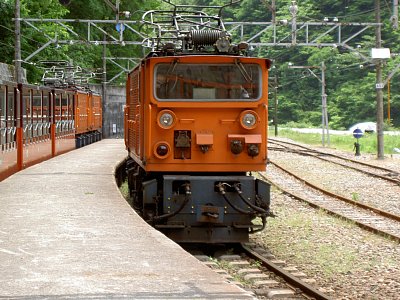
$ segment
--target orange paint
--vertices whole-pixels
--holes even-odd
[[[2,134],[0,153],[0,181],[25,168],[71,150],[75,149],[75,137],[76,133],[84,134],[95,130],[100,131],[102,127],[102,101],[101,96],[84,91],[52,89],[47,87],[38,87],[30,85],[18,85],[7,83],[0,86],[2,93],[7,97],[5,101],[0,101],[1,130]]]
[[[129,74],[127,85],[126,136],[126,144],[133,159],[147,171],[160,172],[233,172],[262,171],[266,168],[267,159],[268,87],[268,71],[269,63],[267,59],[230,56],[203,56],[164,57],[149,58]],[[211,64],[211,68],[232,70],[233,75],[224,72],[212,79],[212,74],[200,80],[193,75],[197,66]],[[156,151],[161,141],[170,147],[171,152],[162,157]],[[165,76],[158,78],[157,68],[161,63],[165,65]],[[236,140],[242,151],[234,155],[231,143]],[[259,93],[253,98],[239,98],[240,92],[247,93]],[[255,152],[250,152],[249,147],[257,148]],[[159,92],[162,98],[156,98]],[[167,147],[158,152],[163,153]]]
[[[56,154],[56,126],[55,124],[51,124],[50,130],[51,134],[51,142],[52,156],[53,158]]]
[[[19,127],[17,128],[16,129],[16,134],[17,152],[17,164],[18,170],[22,170],[24,166],[23,155],[23,147],[24,149],[23,140],[23,128]]]

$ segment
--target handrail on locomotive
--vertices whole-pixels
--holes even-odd
[[[156,55],[155,53],[162,50],[166,52],[170,55],[175,55],[185,53],[198,53],[213,52],[237,54],[243,54],[247,49],[249,45],[245,42],[241,42],[237,45],[232,45],[231,36],[225,28],[222,18],[222,12],[225,7],[241,2],[241,0],[234,1],[232,0],[222,6],[208,5],[177,5],[168,0],[163,1],[173,6],[173,10],[153,10],[145,12],[142,17],[142,26],[147,25],[151,29],[147,30],[148,37],[143,42],[143,48],[150,48],[150,55]],[[211,11],[218,10],[218,14],[210,14],[204,11],[204,9]]]

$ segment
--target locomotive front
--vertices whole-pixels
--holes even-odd
[[[129,185],[134,206],[139,209],[145,219],[172,239],[179,242],[223,243],[247,241],[249,233],[264,229],[269,210],[269,184],[247,174],[252,171],[265,171],[267,161],[268,81],[269,60],[242,56],[239,47],[230,45],[225,34],[217,34],[212,30],[209,35],[217,37],[210,44],[219,46],[214,54],[204,53],[195,41],[192,46],[183,46],[180,52],[173,51],[173,45],[167,45],[162,50],[150,54],[129,75],[127,85],[127,104],[125,116],[125,139],[131,160],[127,164]],[[192,32],[187,41],[196,40],[196,32]],[[207,30],[200,33],[206,36]],[[254,222],[258,217],[261,222]],[[202,41],[210,39],[202,37]]]
[[[175,241],[194,242],[230,242],[247,240],[249,231],[255,231],[259,227],[251,222],[258,215],[264,223],[269,209],[269,186],[264,182],[245,174],[250,171],[265,171],[267,159],[267,129],[268,61],[264,59],[232,56],[173,56],[148,58],[139,68],[132,72],[128,83],[130,99],[127,109],[131,112],[127,123],[130,155],[135,160],[132,166],[131,186],[135,186],[135,195],[145,218],[153,223]],[[141,85],[146,87],[140,90]]]

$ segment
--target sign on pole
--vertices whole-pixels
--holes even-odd
[[[353,133],[354,138],[358,139],[362,137],[363,135],[363,131],[360,129],[358,128],[354,130]]]

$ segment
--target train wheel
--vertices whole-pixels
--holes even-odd
[[[143,170],[136,163],[132,161],[131,161],[127,163],[128,183],[129,186],[130,196],[132,202],[131,204],[135,210],[141,213],[143,212],[143,185],[142,185],[144,174]]]

